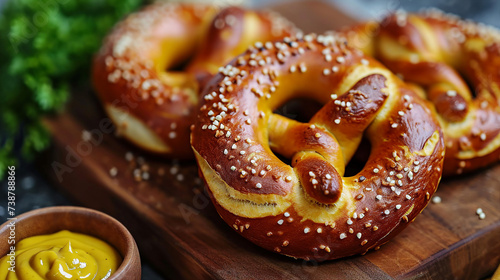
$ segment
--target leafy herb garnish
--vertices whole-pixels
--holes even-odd
[[[88,81],[92,56],[98,50],[104,36],[119,19],[139,7],[143,0],[8,0],[0,16],[0,180],[5,173],[6,167],[16,163],[15,151],[20,150],[22,157],[28,160],[48,146],[50,137],[39,121],[42,116],[60,110],[70,95],[69,88],[79,81]]]

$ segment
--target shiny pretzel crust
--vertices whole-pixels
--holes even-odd
[[[438,119],[443,129],[446,146],[446,155],[443,174],[448,176],[473,171],[498,161],[500,156],[500,71],[500,32],[494,28],[477,23],[462,20],[455,16],[443,13],[437,10],[429,10],[418,14],[408,14],[403,11],[398,11],[388,16],[380,22],[367,22],[341,31],[339,35],[345,37],[349,44],[382,61],[386,66],[405,80],[418,86],[423,95],[432,102],[438,113]]]
[[[442,134],[434,112],[413,90],[378,62],[347,46],[336,37],[311,34],[274,43],[269,42],[256,44],[221,70],[208,84],[204,92],[204,101],[191,134],[191,143],[203,177],[219,214],[235,231],[263,248],[293,257],[320,261],[364,253],[383,244],[398,233],[422,211],[435,191],[441,177],[444,149]],[[273,113],[279,106],[296,97],[309,97],[325,105],[306,124]],[[364,136],[371,142],[371,154],[363,170],[351,177],[344,177],[345,167],[357,149]],[[275,154],[279,154],[291,160],[291,165],[282,162]]]
[[[119,134],[143,149],[170,157],[182,159],[193,157],[189,144],[189,127],[193,122],[199,106],[199,94],[205,82],[217,71],[218,67],[245,50],[248,45],[258,40],[271,40],[278,39],[295,32],[293,25],[275,13],[250,11],[235,7],[228,7],[220,10],[214,6],[199,4],[165,3],[157,3],[148,6],[126,18],[113,29],[106,39],[93,64],[93,83],[107,113],[117,126]]]

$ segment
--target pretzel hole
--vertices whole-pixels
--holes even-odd
[[[306,98],[293,98],[282,105],[273,112],[274,113],[299,122],[306,123],[313,117],[315,113],[321,109],[323,105],[317,101],[312,99]]]
[[[166,84],[174,87],[189,88],[193,90],[193,94],[198,91],[197,83],[204,81],[210,77],[209,73],[192,71],[194,75],[186,74],[186,71],[189,71],[190,65],[193,61],[194,57],[194,52],[192,52],[185,56],[186,57],[181,57],[175,61],[172,61],[172,63],[164,66],[163,72],[159,72],[160,79]]]
[[[473,100],[474,99],[477,97],[477,93],[481,90],[480,89],[477,83],[474,82],[471,77],[464,72],[459,70],[459,73],[465,83],[469,89]]]
[[[365,136],[362,140],[353,156],[346,166],[344,177],[349,177],[354,176],[363,170],[367,162],[371,152],[371,145],[369,141]]]
[[[273,111],[274,114],[279,115],[285,117],[285,120],[296,121],[302,123],[307,123],[312,118],[315,113],[321,109],[323,105],[315,100],[308,98],[298,97],[290,99]],[[292,166],[292,155],[285,155],[279,151],[279,148],[275,147],[271,147],[271,150],[276,157],[285,164]]]
[[[164,70],[168,72],[180,72],[185,71],[185,70],[189,65],[193,59],[194,56],[192,54],[180,60],[175,62],[171,65],[167,67]]]
[[[273,149],[271,149],[274,155],[282,162],[287,165],[292,166],[292,159],[281,154]]]

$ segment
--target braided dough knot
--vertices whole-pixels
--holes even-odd
[[[219,66],[229,62],[231,58],[243,52],[249,44],[259,41],[279,39],[296,32],[292,24],[274,13],[249,11],[236,7],[230,7],[220,10],[215,6],[196,4],[168,3],[157,3],[148,6],[126,18],[113,29],[106,39],[100,51],[95,57],[93,67],[93,79],[94,85],[107,113],[117,126],[119,133],[138,146],[150,151],[175,158],[189,158],[193,156],[189,144],[189,127],[193,122],[199,106],[199,94],[205,83],[217,70]]]
[[[432,102],[443,130],[447,149],[443,174],[448,175],[472,171],[497,161],[500,156],[500,71],[500,32],[493,28],[459,19],[455,16],[445,14],[436,10],[431,10],[418,14],[410,14],[400,11],[390,15],[380,22],[369,22],[344,30],[342,34],[351,45],[378,59],[392,71],[399,74],[405,81],[413,83],[421,94]]]
[[[421,212],[436,189],[441,176],[444,153],[444,144],[441,131],[434,112],[426,101],[378,62],[338,41],[337,37],[311,34],[278,42],[255,45],[222,69],[209,83],[204,91],[205,97],[191,135],[191,143],[202,174],[217,210],[223,219],[244,237],[264,248],[297,258],[321,260],[333,259],[365,252],[386,242],[400,231]],[[305,97],[319,101],[323,106],[306,124],[274,113],[274,111],[290,99]],[[345,177],[345,167],[357,150],[364,137],[371,143],[371,152],[364,168],[355,176]],[[290,160],[289,165],[279,157]]]

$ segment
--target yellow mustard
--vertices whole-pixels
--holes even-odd
[[[111,246],[105,242],[97,238],[87,235],[64,230],[53,234],[29,237],[22,240],[15,245],[15,263],[8,261],[12,259],[8,256],[4,257],[0,260],[0,280],[36,280],[87,279],[100,280],[109,278],[111,274],[115,272],[121,263],[122,259],[119,253]]]

